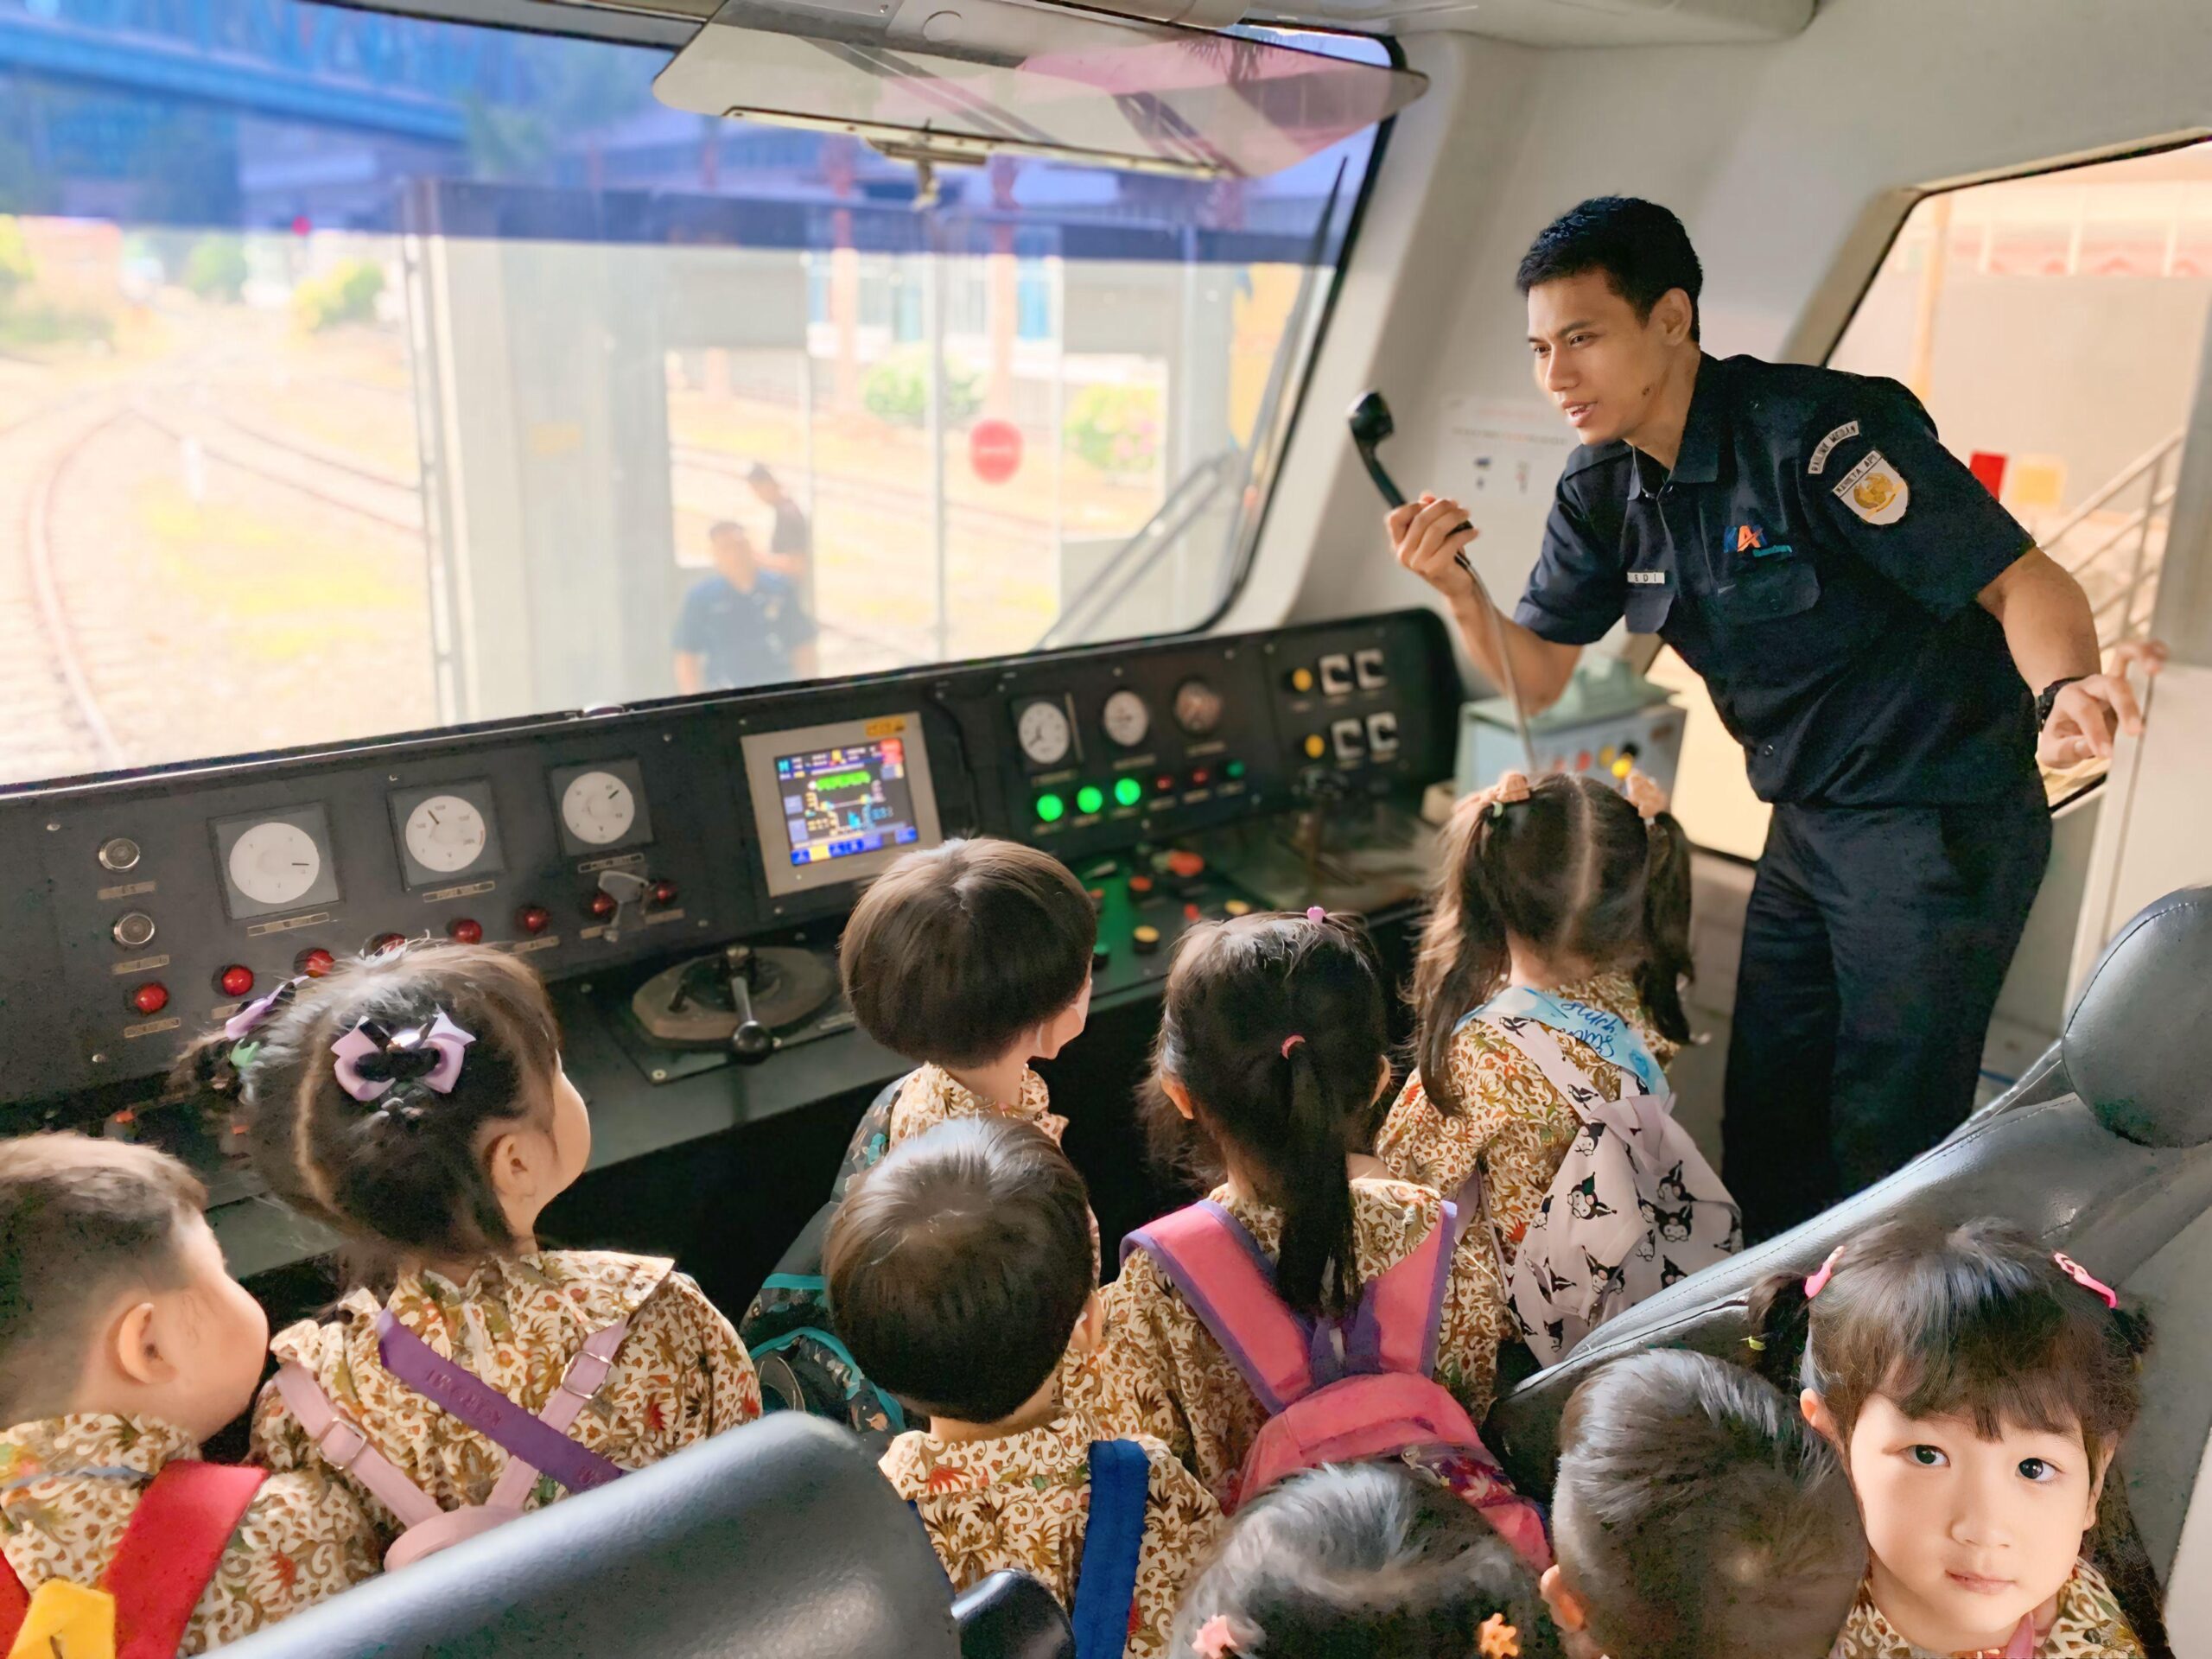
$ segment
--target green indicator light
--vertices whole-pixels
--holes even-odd
[[[1241,779],[1246,774],[1246,764],[1241,760],[1230,760],[1224,767],[1226,776],[1232,779]]]
[[[1116,802],[1124,807],[1136,804],[1142,795],[1142,787],[1135,778],[1125,776],[1116,781],[1114,791]]]
[[[1103,808],[1104,798],[1101,790],[1094,785],[1085,785],[1078,790],[1076,799],[1078,810],[1085,815],[1097,813]]]
[[[1065,806],[1062,798],[1058,793],[1047,792],[1039,795],[1036,799],[1035,809],[1039,820],[1047,823],[1057,822],[1064,816]]]

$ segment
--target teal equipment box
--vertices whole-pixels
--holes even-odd
[[[1680,758],[1686,713],[1667,690],[1642,677],[1617,658],[1585,658],[1556,704],[1528,721],[1541,773],[1587,772],[1604,776],[1618,788],[1631,766],[1649,775],[1672,796]],[[1454,785],[1460,795],[1487,786],[1506,771],[1527,766],[1509,702],[1498,697],[1462,704]]]

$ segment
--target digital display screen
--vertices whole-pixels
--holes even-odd
[[[918,711],[880,714],[782,731],[747,733],[741,739],[749,797],[760,839],[761,873],[772,897],[864,881],[909,851],[938,846],[942,839],[926,737]]]
[[[903,737],[887,737],[853,747],[839,747],[776,758],[776,772],[792,865],[806,865],[912,845],[918,840]]]

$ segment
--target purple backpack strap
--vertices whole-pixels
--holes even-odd
[[[573,1492],[593,1489],[620,1477],[624,1471],[611,1461],[577,1445],[564,1432],[584,1402],[605,1382],[615,1348],[626,1332],[626,1321],[594,1334],[570,1364],[543,1417],[535,1415],[463,1368],[437,1354],[386,1310],[378,1314],[379,1357],[386,1370],[491,1440],[532,1471],[520,1479],[521,1492],[494,1491],[496,1497],[518,1503],[539,1470]]]
[[[1346,1370],[1354,1373],[1396,1372],[1430,1376],[1433,1375],[1443,1309],[1459,1232],[1457,1205],[1446,1199],[1441,1205],[1438,1223],[1414,1251],[1364,1286],[1347,1340]]]
[[[1141,1248],[1149,1253],[1233,1362],[1265,1410],[1272,1416],[1313,1389],[1314,1333],[1278,1297],[1272,1267],[1247,1228],[1211,1198],[1163,1217],[1124,1238],[1122,1260]]]

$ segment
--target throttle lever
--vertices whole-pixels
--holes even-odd
[[[616,908],[605,925],[602,937],[611,944],[620,938],[625,911],[635,906],[643,906],[652,885],[644,878],[632,873],[617,869],[607,869],[599,873],[597,889],[615,899]]]
[[[732,1010],[737,1022],[728,1042],[732,1053],[741,1064],[756,1065],[768,1058],[776,1046],[772,1033],[755,1016],[751,996],[752,978],[757,971],[757,961],[750,946],[733,944],[724,948],[723,961]]]

